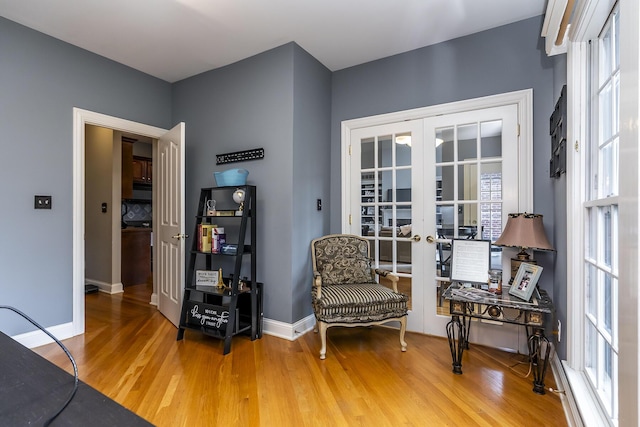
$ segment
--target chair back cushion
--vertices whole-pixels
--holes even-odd
[[[312,241],[313,268],[320,273],[323,285],[333,285],[363,283],[373,283],[374,279],[371,270],[371,263],[369,257],[369,240],[353,235],[330,235]]]

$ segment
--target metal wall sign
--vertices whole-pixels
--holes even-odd
[[[217,165],[236,162],[252,160],[256,160],[264,158],[264,148],[258,148],[254,149],[229,153],[221,154],[216,155],[216,163]]]

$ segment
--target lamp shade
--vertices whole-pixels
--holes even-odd
[[[515,247],[524,249],[543,250],[553,251],[554,249],[548,240],[543,225],[543,216],[539,214],[516,213],[509,214],[507,223],[501,236],[494,244],[498,246]]]

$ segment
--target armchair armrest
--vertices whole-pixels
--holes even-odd
[[[397,293],[398,292],[397,285],[399,278],[400,277],[390,271],[378,268],[373,268],[374,273],[380,276],[380,277],[384,277],[388,279],[392,282],[393,291]]]
[[[320,273],[316,271],[313,271],[313,273],[314,281],[313,286],[317,293],[316,298],[320,299],[321,295],[322,279]]]

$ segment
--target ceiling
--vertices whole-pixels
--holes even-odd
[[[334,71],[543,14],[547,0],[57,0],[0,0],[0,15],[6,18],[169,82],[174,82],[213,69],[227,65],[292,41],[298,44],[328,68]]]

